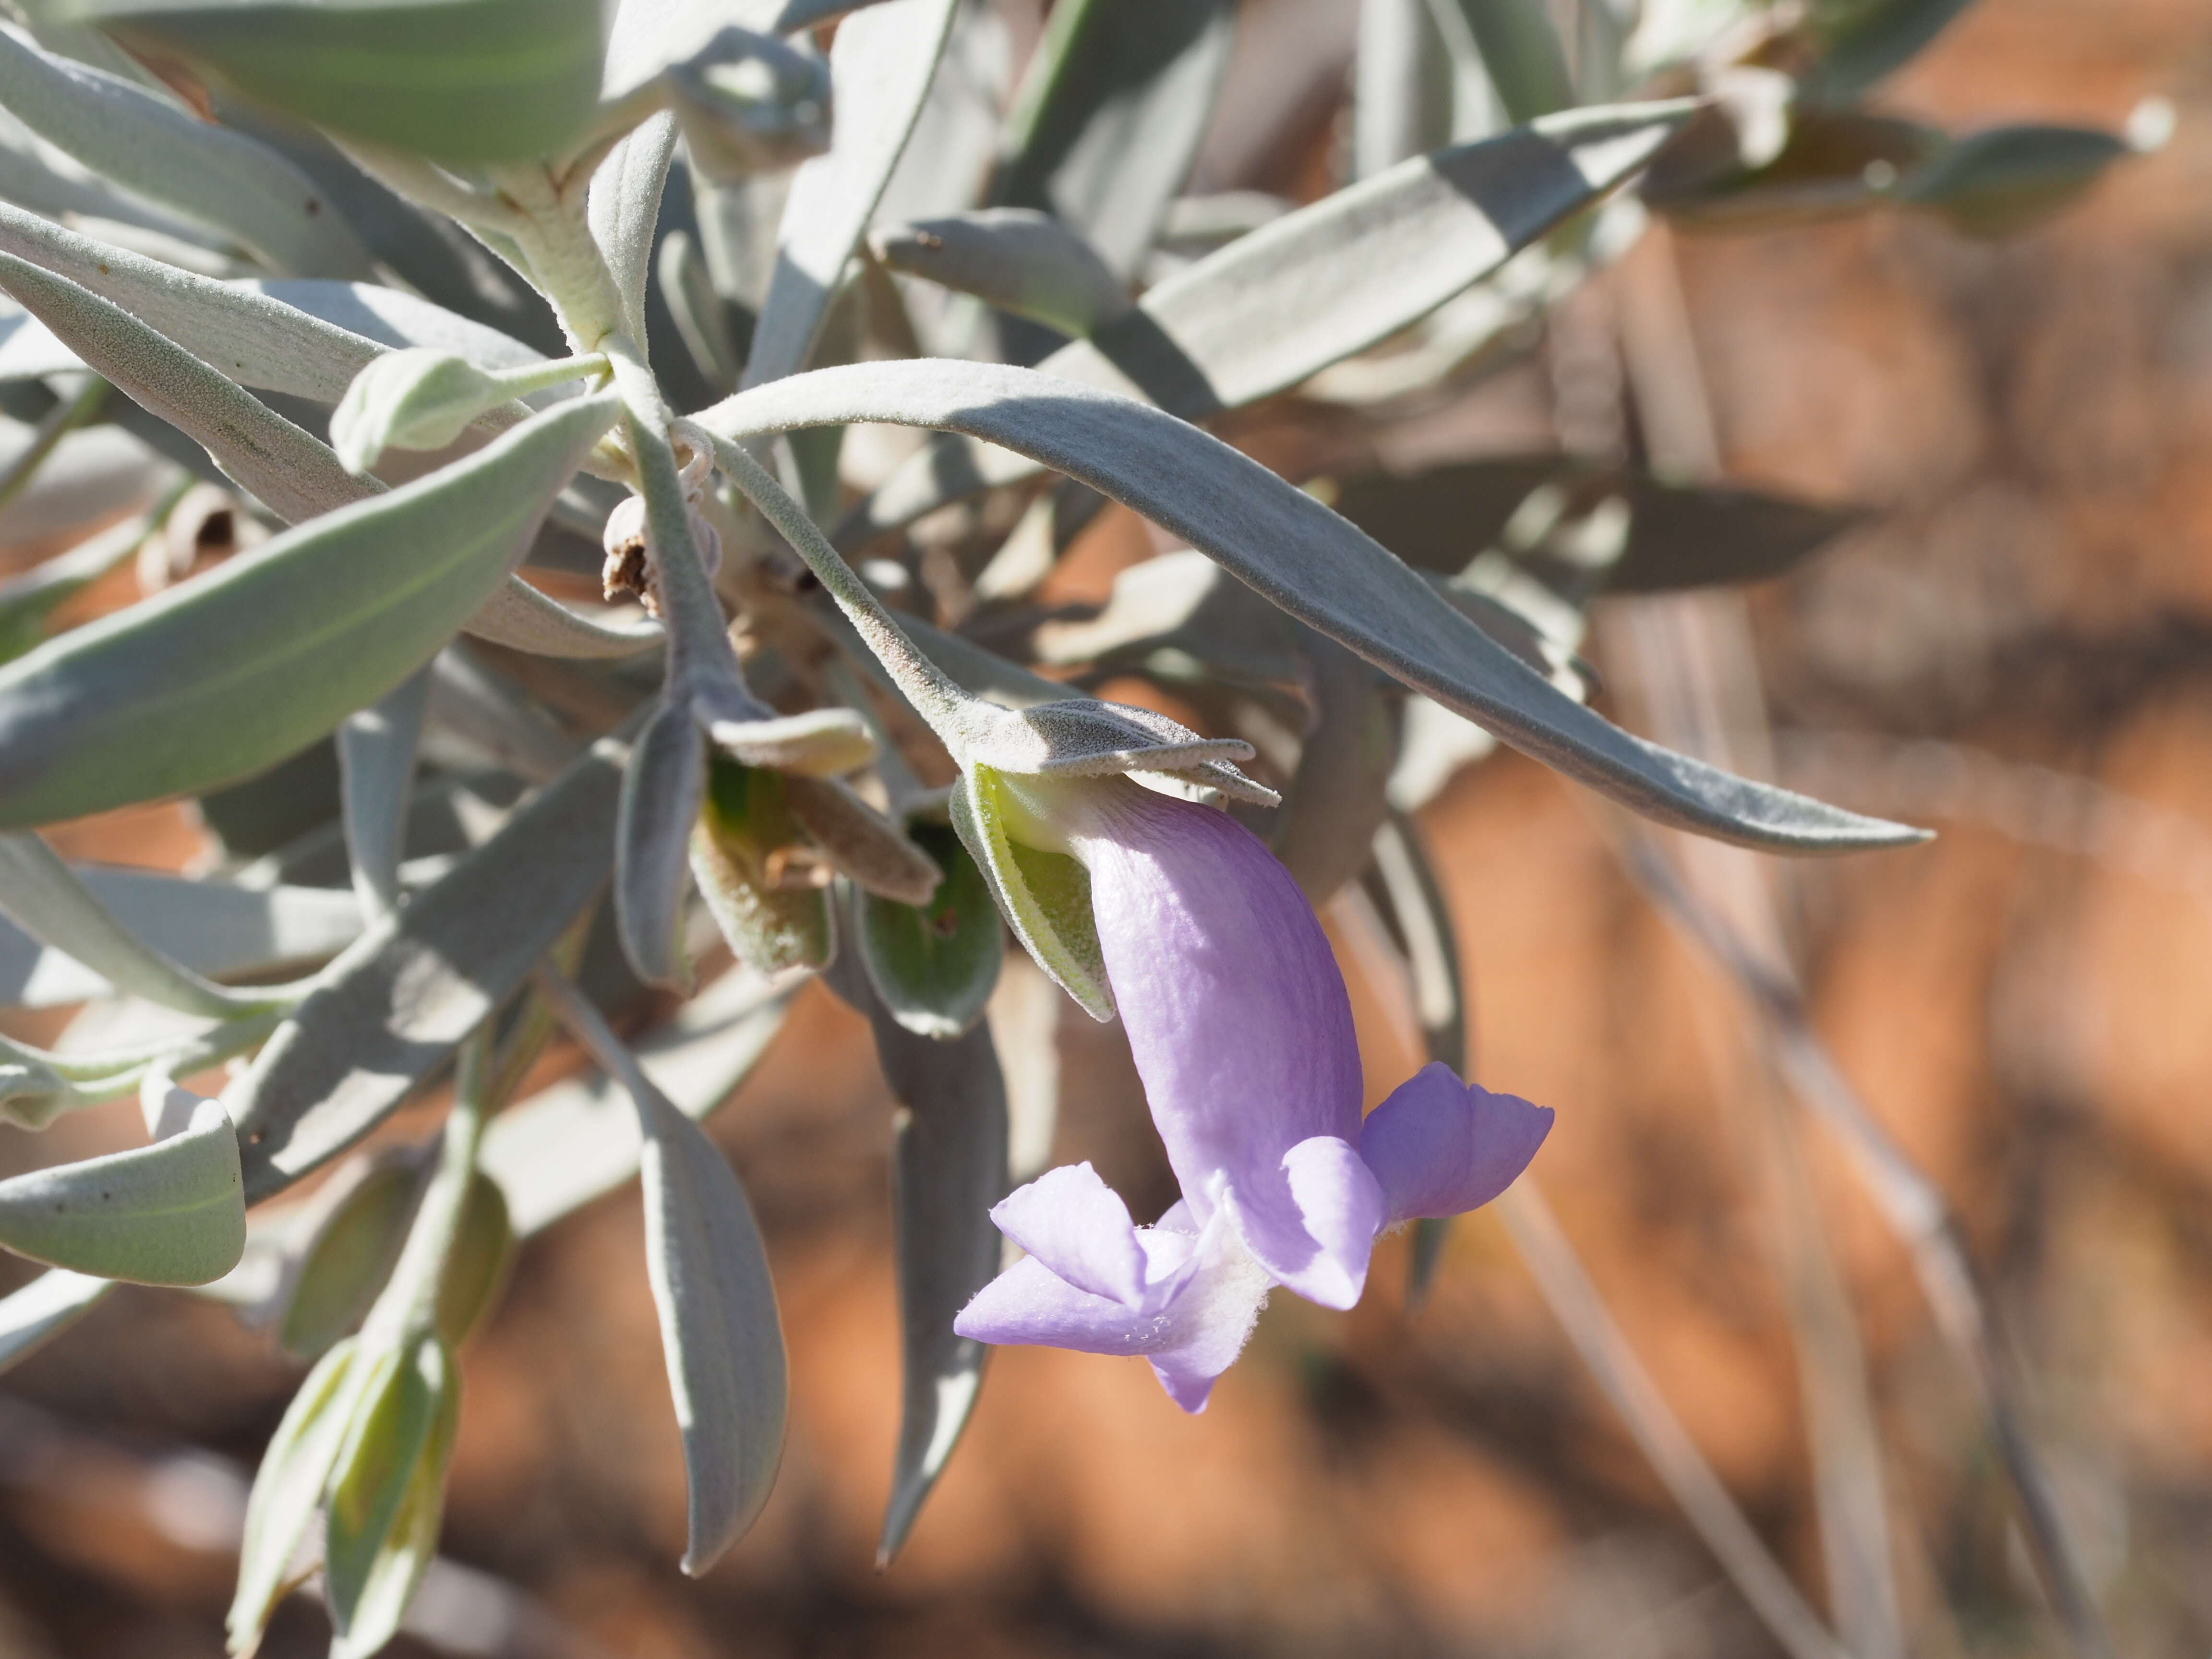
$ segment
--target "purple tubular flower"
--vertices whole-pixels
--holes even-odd
[[[1270,1290],[1279,1284],[1328,1308],[1348,1309],[1359,1299],[1374,1240],[1394,1223],[1472,1210],[1497,1195],[1524,1168],[1551,1127],[1552,1111],[1464,1084],[1444,1065],[1428,1066],[1362,1122],[1360,1068],[1348,996],[1321,927],[1291,876],[1255,837],[1222,813],[1114,778],[1031,791],[1024,802],[1039,839],[1054,838],[1087,868],[1102,959],[1182,1198],[1154,1227],[1136,1227],[1123,1203],[1087,1164],[1054,1170],[998,1205],[994,1221],[1029,1254],[969,1302],[955,1329],[976,1340],[1147,1356],[1168,1393],[1188,1411],[1202,1410],[1214,1380],[1239,1352]]]

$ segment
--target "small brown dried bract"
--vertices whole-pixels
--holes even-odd
[[[641,605],[649,616],[659,617],[660,608],[651,581],[650,565],[643,537],[622,541],[607,550],[602,573],[603,595],[610,604],[632,599]]]

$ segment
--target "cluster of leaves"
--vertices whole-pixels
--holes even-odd
[[[869,1017],[895,1093],[906,1413],[884,1551],[896,1551],[960,1433],[984,1360],[950,1322],[999,1261],[987,1209],[1011,1182],[1002,1042],[1050,1046],[1050,1021],[984,1018],[1012,933],[1096,1013],[1111,1002],[1084,963],[1079,878],[994,830],[999,772],[1132,771],[1236,799],[1317,902],[1357,883],[1409,957],[1450,953],[1410,812],[1500,739],[1656,821],[1784,852],[1886,845],[1899,831],[1656,750],[1586,708],[1581,616],[1592,597],[1768,576],[1821,546],[1850,515],[1555,455],[1286,482],[1205,430],[1267,398],[1328,405],[1353,424],[1510,362],[1551,305],[1632,242],[1650,211],[1720,227],[1906,203],[1977,230],[2014,228],[2069,198],[2127,145],[2045,127],[1945,138],[1850,101],[1935,34],[1955,3],[1583,5],[1574,73],[1542,0],[1368,0],[1344,186],[1310,204],[1180,194],[1212,116],[1236,17],[1229,0],[1058,0],[1018,85],[994,83],[1007,41],[994,8],[953,0],[623,0],[608,25],[596,0],[324,0],[295,4],[44,0],[0,46],[0,399],[23,432],[0,489],[18,523],[100,529],[0,592],[0,995],[100,1011],[58,1049],[0,1052],[0,1109],[23,1128],[139,1090],[148,1146],[0,1183],[0,1243],[55,1270],[0,1307],[0,1361],[28,1352],[118,1281],[216,1286],[315,1364],[270,1450],[250,1515],[232,1632],[246,1650],[304,1563],[319,1566],[344,1653],[384,1644],[434,1549],[464,1338],[493,1297],[512,1243],[636,1172],[691,1497],[688,1570],[702,1571],[745,1530],[773,1483],[786,1396],[773,1287],[740,1184],[697,1126],[765,1048],[796,984],[816,971]],[[33,831],[64,818],[188,796],[226,856],[194,879],[67,866]],[[1131,569],[1100,608],[1037,599],[1064,551],[1109,500],[1131,507],[1188,547]],[[454,1108],[436,1147],[351,1149],[451,1066]],[[1212,741],[1085,694],[1113,676],[1146,679],[1226,738]],[[605,1073],[507,1103],[556,1024]],[[143,599],[54,634],[63,601],[136,556]],[[684,995],[634,1054],[612,1032],[658,986]],[[1450,991],[1425,1019],[1439,1057],[1464,1060]],[[218,1103],[171,1086],[237,1058]],[[246,1212],[343,1158],[311,1198]],[[1265,789],[1217,768],[1256,745]],[[692,960],[736,960],[694,996]],[[606,606],[578,597],[604,555]]]

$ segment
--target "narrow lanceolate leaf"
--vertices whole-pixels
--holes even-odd
[[[686,886],[691,843],[706,788],[708,760],[705,739],[687,702],[663,702],[641,735],[623,781],[616,848],[616,907],[620,939],[633,969],[649,983],[676,985],[688,981],[688,968],[680,957],[680,912]]]
[[[1025,370],[916,361],[828,369],[738,395],[698,418],[732,439],[808,425],[876,421],[959,431],[1023,453],[1117,499],[1211,556],[1281,609],[1534,757],[1655,820],[1747,844],[1796,852],[1833,852],[1913,842],[1920,833],[1740,779],[1628,735],[1560,692],[1439,597],[1422,577],[1328,508],[1242,454],[1154,408]]]
[[[107,1293],[115,1280],[53,1267],[0,1300],[0,1372],[6,1370],[76,1322]]]
[[[373,919],[396,911],[399,899],[398,873],[416,753],[430,688],[430,670],[419,671],[377,703],[346,718],[338,726],[337,746],[341,769],[343,825],[356,891],[366,915]]]
[[[172,1285],[205,1285],[229,1272],[244,1253],[246,1224],[238,1146],[229,1119],[217,1102],[202,1101],[182,1132],[150,1146],[22,1175],[0,1182],[0,1246],[52,1266],[131,1282]]]
[[[352,1340],[332,1347],[310,1372],[295,1395],[264,1455],[248,1501],[235,1593],[226,1622],[233,1652],[251,1653],[257,1645],[275,1607],[292,1582],[289,1565],[313,1521],[345,1435],[352,1405],[362,1380]]]
[[[665,635],[659,623],[631,617],[607,620],[579,613],[517,578],[500,586],[469,619],[465,629],[475,637],[534,654],[578,659],[613,659],[635,655],[662,642]]]
[[[566,1079],[502,1112],[487,1127],[478,1165],[507,1195],[511,1224],[517,1236],[528,1237],[630,1179],[638,1170],[642,1143],[635,1112],[615,1080],[603,1076]],[[780,1031],[794,987],[738,968],[712,983],[640,1042],[635,1056],[641,1069],[686,1116],[702,1120],[731,1097]]]
[[[508,574],[559,489],[617,412],[611,397],[561,404],[460,461],[404,488],[320,517],[143,604],[75,630],[0,669],[0,826],[35,824],[168,794],[201,792],[256,772],[327,732],[347,713],[383,696],[430,659]]]
[[[131,936],[40,837],[30,835],[0,835],[0,910],[27,933],[70,956],[118,988],[189,1013],[222,1018],[257,1005],[257,999],[215,986]]]
[[[211,366],[179,348],[122,307],[27,260],[0,253],[0,283],[93,368],[149,410],[199,442],[228,473],[287,522],[296,522],[373,493],[376,486],[353,479],[320,442],[264,405]]]
[[[1209,120],[1232,37],[1235,8],[1218,0],[1083,0],[1054,11],[1009,122],[1012,149],[994,195],[1000,204],[1046,209],[1075,227],[1118,275],[1130,276],[1152,244],[1162,217],[1189,173]]]
[[[689,1490],[689,1538],[683,1566],[689,1574],[703,1572],[748,1529],[769,1495],[781,1454],[787,1405],[786,1365],[774,1291],[760,1237],[742,1188],[719,1148],[648,1085],[637,1101],[644,1139],[642,1172],[649,1274],[685,1457]]]
[[[79,9],[143,56],[235,89],[301,119],[352,137],[457,163],[521,161],[550,155],[580,137],[595,109],[601,76],[600,0],[425,0],[363,6],[223,3],[181,9],[167,0],[85,0]]]
[[[226,375],[246,386],[335,403],[358,372],[384,349],[427,346],[455,352],[489,369],[520,368],[543,360],[540,353],[501,333],[401,290],[358,283],[305,278],[223,283],[80,234],[0,202],[0,250],[50,270],[117,304]]]
[[[603,884],[611,856],[614,811],[626,746],[605,740],[519,811],[483,847],[360,941],[325,972],[319,988],[275,1034],[249,1071],[225,1092],[240,1131],[246,1190],[258,1202],[349,1146],[398,1105],[410,1091],[505,1000]]]
[[[643,1142],[641,1170],[648,1270],[678,1422],[682,1433],[689,1492],[689,1536],[683,1566],[687,1573],[702,1573],[748,1529],[768,1497],[781,1455],[787,1401],[787,1368],[774,1289],[758,1230],[738,1178],[716,1146],[647,1079],[595,1009],[568,982],[542,973],[537,981],[561,1018],[631,1096]]]
[[[359,936],[362,921],[352,896],[333,890],[294,886],[247,889],[212,878],[194,880],[144,870],[76,866],[73,873],[88,893],[135,940],[198,975],[262,975],[327,959]],[[48,948],[10,926],[0,923],[0,1006],[49,1006],[113,995],[117,983],[58,949]]]
[[[265,145],[231,129],[199,120],[118,76],[47,52],[17,29],[0,28],[0,105],[44,138],[107,179],[224,234],[279,271],[309,276],[365,276],[370,266],[367,251],[304,173]]]
[[[744,381],[751,386],[781,378],[805,367],[846,263],[857,246],[918,116],[957,9],[955,0],[891,0],[851,18],[840,27],[831,59],[836,114],[831,152],[802,165],[793,184],[780,229],[776,269],[758,321]]]
[[[1044,373],[1133,393],[1194,422],[1285,389],[1403,329],[1489,274],[1566,217],[1597,201],[1646,163],[1697,109],[1692,101],[1571,111],[1485,141],[1419,156],[1269,223],[1149,290],[1135,310],[1044,360]],[[838,531],[841,545],[908,522],[964,494],[1029,474],[1033,466],[941,440],[904,465]]]
[[[896,1024],[920,1036],[941,1040],[957,1037],[980,1019],[996,983],[1006,949],[1000,922],[985,878],[951,829],[918,823],[908,832],[945,872],[938,890],[921,904],[904,903],[860,890],[854,893],[854,943],[877,996]]]
[[[625,331],[641,346],[647,339],[645,299],[660,203],[676,144],[677,129],[674,114],[664,111],[650,117],[617,143],[592,175],[587,198],[587,218],[592,234],[608,265],[622,303]]]
[[[1131,307],[1126,284],[1075,229],[1061,220],[1032,208],[997,208],[906,225],[872,234],[872,250],[889,268],[982,298],[997,308],[1030,319],[1074,337],[1086,336]]]
[[[840,971],[836,988],[869,1015],[884,1073],[901,1109],[895,1125],[892,1188],[903,1353],[902,1425],[878,1560],[885,1564],[898,1553],[955,1447],[974,1407],[988,1349],[953,1332],[953,1316],[998,1271],[1002,1247],[988,1212],[1007,1192],[1008,1110],[1006,1086],[988,1027],[979,1024],[952,1042],[917,1036],[869,993],[868,983],[848,969]]]

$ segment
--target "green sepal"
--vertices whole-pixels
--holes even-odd
[[[945,877],[926,904],[902,904],[855,889],[853,902],[855,941],[872,985],[899,1025],[919,1035],[948,1042],[969,1030],[981,1014],[998,979],[1006,945],[991,885],[953,830],[944,824],[919,823],[908,825],[908,834],[942,868]]]
[[[789,806],[782,775],[714,754],[710,758],[706,795],[690,848],[692,872],[710,912],[738,959],[763,972],[827,966],[836,948],[834,917],[828,885],[795,884],[787,871],[812,850]]]
[[[1011,836],[1004,784],[994,769],[980,763],[970,765],[950,792],[948,805],[954,828],[984,878],[1009,927],[1037,963],[1094,1018],[1104,1023],[1115,1018],[1115,1007],[1093,920],[1089,873],[1075,858],[1018,842]]]

